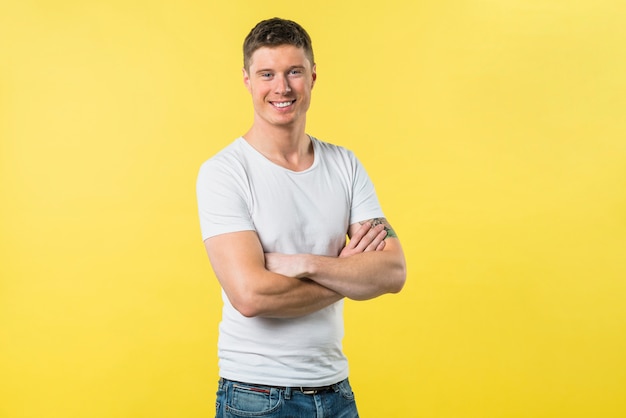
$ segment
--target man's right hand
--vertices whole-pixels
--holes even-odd
[[[365,222],[353,235],[349,241],[339,254],[340,258],[352,256],[352,255],[364,252],[373,251],[382,251],[386,244],[385,240],[387,233],[383,224],[379,224],[373,227],[370,222]]]

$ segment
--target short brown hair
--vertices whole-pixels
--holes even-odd
[[[273,18],[259,22],[250,32],[245,39],[243,46],[244,62],[244,68],[248,71],[252,54],[258,49],[262,47],[277,47],[283,45],[292,45],[299,48],[303,48],[306,56],[309,60],[311,65],[315,65],[312,43],[310,37],[303,27],[297,23],[292,21],[279,18]]]

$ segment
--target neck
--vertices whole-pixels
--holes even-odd
[[[247,142],[268,159],[276,164],[295,171],[301,171],[310,167],[313,162],[313,149],[310,138],[306,134],[304,130],[304,124],[298,127],[288,126],[281,127],[271,126],[268,127],[260,124],[255,123],[247,133],[243,137]]]

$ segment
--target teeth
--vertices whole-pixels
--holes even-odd
[[[283,108],[288,106],[292,104],[294,102],[290,101],[288,102],[277,102],[273,103],[274,105],[275,106],[279,108]]]

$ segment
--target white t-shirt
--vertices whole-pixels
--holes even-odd
[[[256,230],[265,252],[302,253],[330,256],[338,256],[345,243],[349,224],[383,216],[373,185],[363,167],[350,150],[311,138],[314,149],[314,162],[309,169],[297,173],[272,163],[240,137],[201,166],[197,182],[197,194],[202,235],[204,240],[216,235],[245,230]],[[342,351],[343,325],[343,300],[304,317],[285,319],[244,317],[231,304],[226,294],[222,291],[224,306],[219,330],[218,351],[220,376],[231,380],[279,386],[315,386],[333,384],[348,377],[347,361]]]

